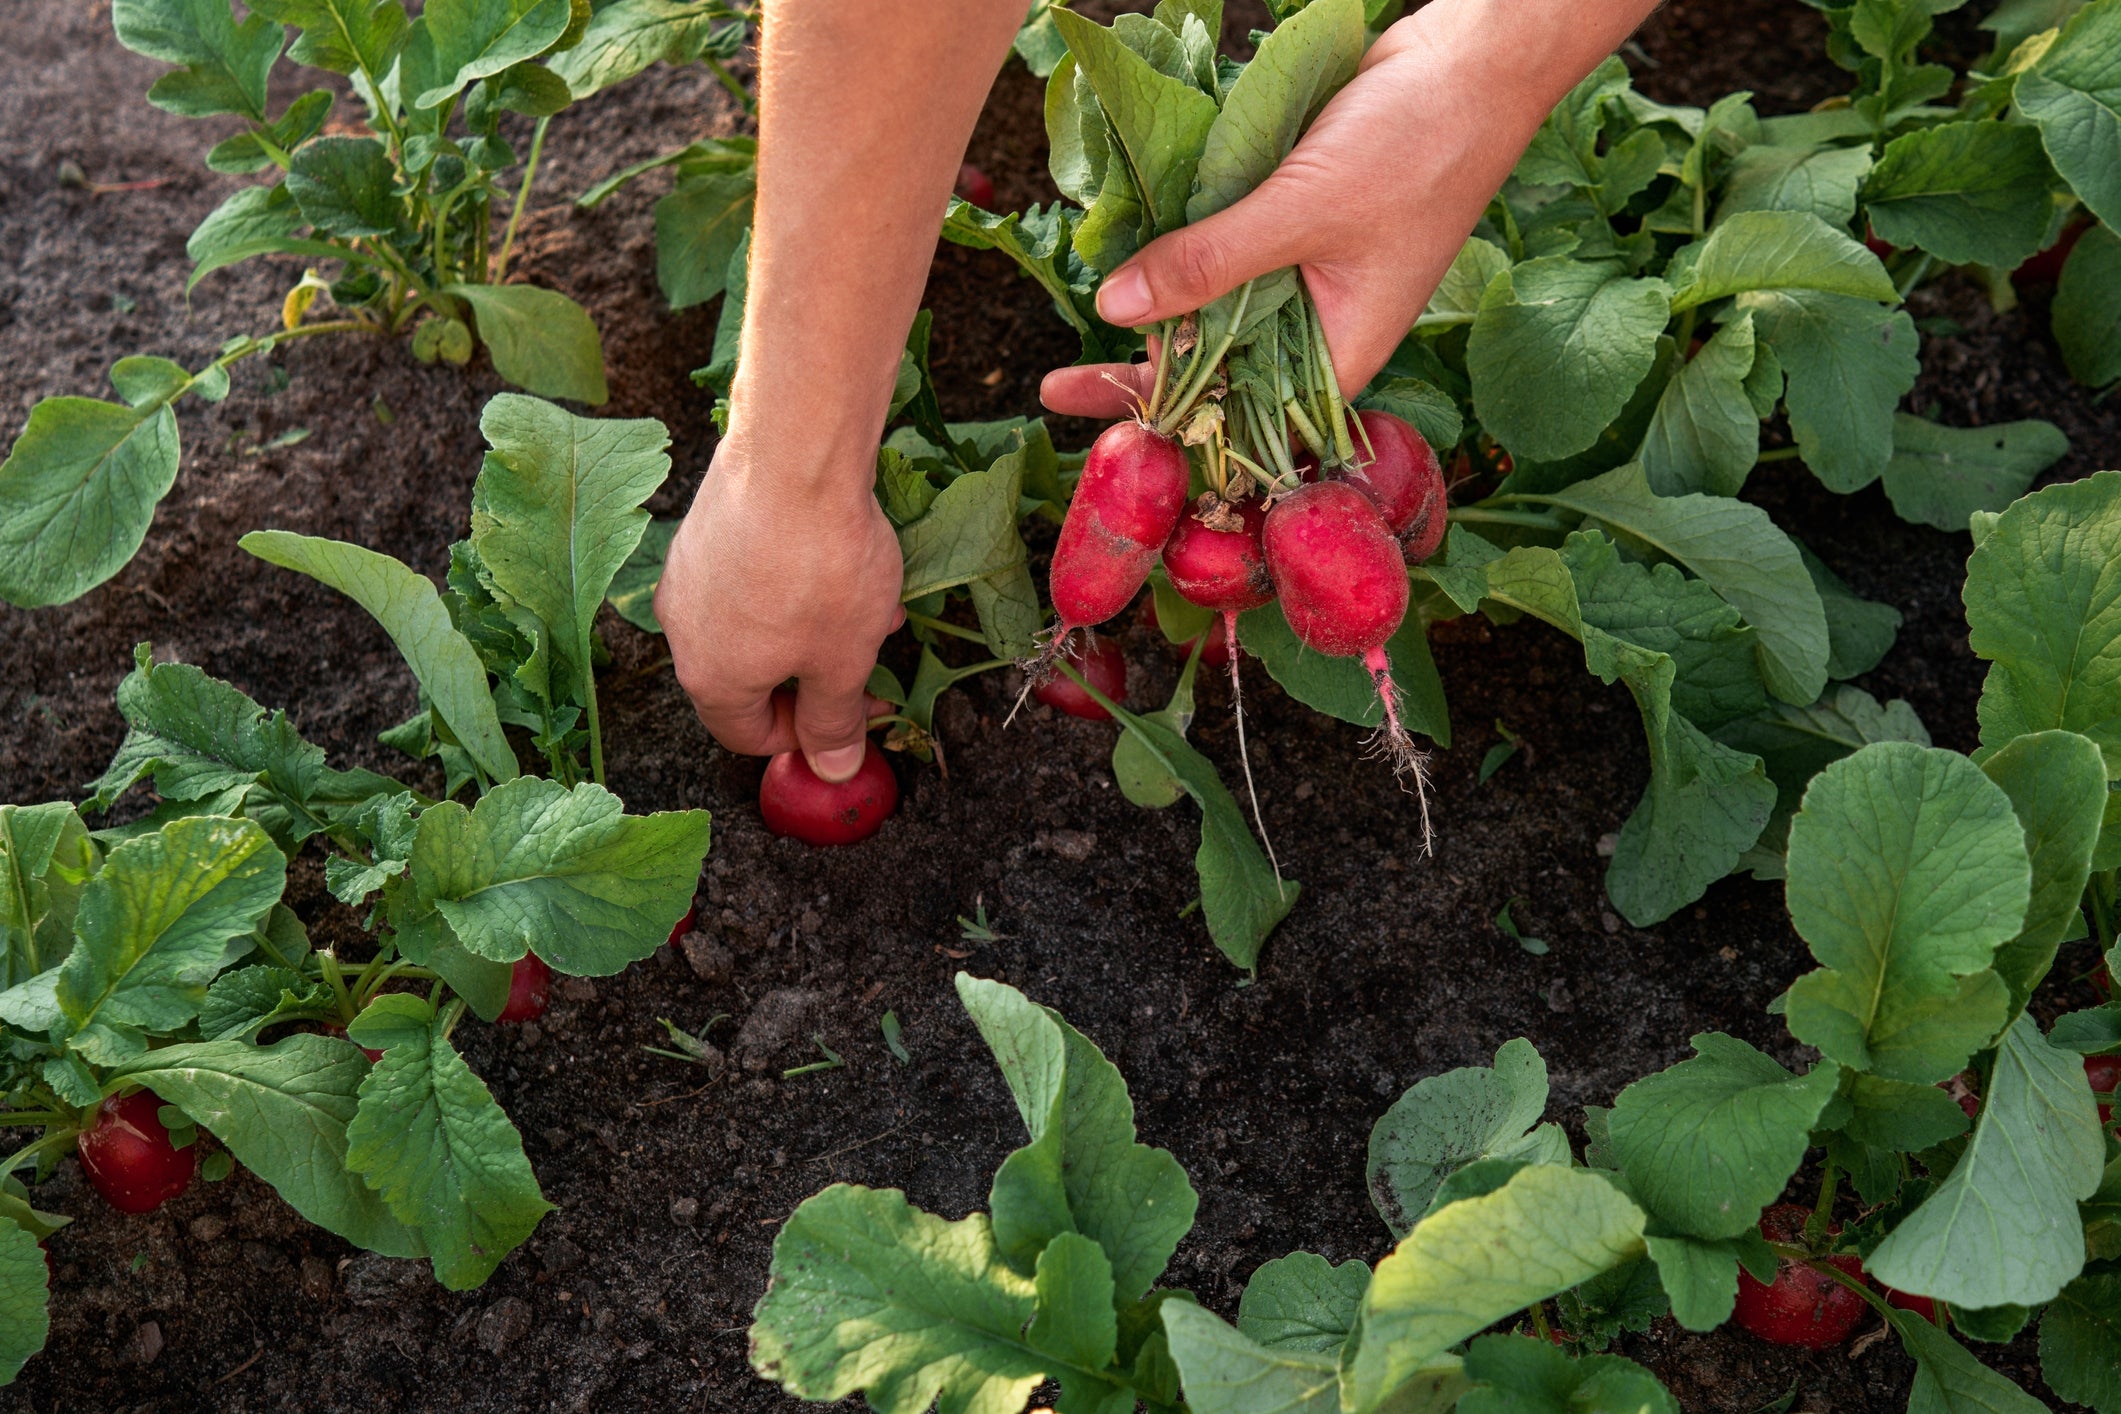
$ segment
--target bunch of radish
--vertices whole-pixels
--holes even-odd
[[[1158,364],[1158,383],[1138,418],[1108,427],[1091,446],[1054,554],[1049,588],[1059,621],[1031,674],[1040,683],[1063,655],[1075,655],[1075,636],[1111,619],[1133,600],[1160,559],[1178,595],[1221,616],[1225,639],[1235,645],[1238,615],[1279,599],[1291,629],[1302,644],[1323,654],[1360,659],[1374,681],[1385,714],[1377,741],[1394,767],[1424,785],[1424,758],[1402,725],[1399,699],[1385,645],[1401,625],[1409,604],[1408,568],[1436,552],[1447,525],[1446,489],[1437,455],[1410,425],[1385,411],[1349,412],[1330,388],[1309,411],[1294,394],[1279,417],[1250,393],[1203,381],[1190,363],[1170,377],[1167,342]],[[1216,399],[1250,397],[1233,418]],[[1192,496],[1195,459],[1207,489]],[[1234,653],[1229,660],[1235,701],[1239,673]]]

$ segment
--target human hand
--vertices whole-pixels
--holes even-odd
[[[679,680],[709,731],[732,752],[766,755],[801,749],[816,775],[834,782],[852,778],[864,759],[867,720],[877,708],[864,690],[880,644],[905,618],[899,599],[903,567],[896,534],[869,490],[869,477],[781,466],[736,436],[724,441],[689,513],[672,541],[655,601]],[[859,486],[859,495],[826,489],[833,482]],[[778,690],[791,677],[799,683],[793,695]]]
[[[1653,7],[1649,0],[1577,0],[1571,5],[1503,7],[1486,0],[1436,0],[1386,30],[1369,49],[1357,75],[1330,101],[1285,161],[1251,193],[1224,210],[1155,240],[1102,282],[1098,310],[1111,323],[1138,328],[1195,311],[1243,282],[1288,266],[1299,266],[1317,309],[1343,395],[1358,393],[1392,355],[1554,103]],[[1132,412],[1150,390],[1150,364],[1081,366],[1053,371],[1043,382],[1041,400],[1055,413],[1112,419]]]

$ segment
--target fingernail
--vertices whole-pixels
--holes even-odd
[[[1128,265],[1106,279],[1101,286],[1096,301],[1099,314],[1110,323],[1122,326],[1132,326],[1147,319],[1151,306],[1150,295],[1144,275],[1138,265]]]
[[[837,783],[851,779],[859,770],[864,760],[865,744],[859,743],[851,746],[815,753],[811,758],[812,771],[826,782]]]

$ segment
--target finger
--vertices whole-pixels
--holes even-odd
[[[1112,324],[1135,327],[1191,313],[1247,281],[1302,261],[1315,220],[1315,193],[1309,193],[1304,167],[1294,159],[1285,163],[1248,195],[1221,211],[1156,239],[1102,282],[1097,298],[1098,313]]]
[[[1133,415],[1139,411],[1150,391],[1154,368],[1148,363],[1120,364],[1110,363],[1056,369],[1046,375],[1040,387],[1040,402],[1055,414],[1110,420]]]
[[[743,755],[771,756],[797,749],[798,742],[794,724],[795,699],[783,691],[747,697],[693,697],[696,713],[715,740],[728,750]]]
[[[861,769],[867,745],[869,705],[865,673],[861,678],[841,680],[822,676],[807,677],[798,684],[793,719],[796,740],[815,774],[827,782],[845,782]]]

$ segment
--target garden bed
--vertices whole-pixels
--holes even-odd
[[[1194,820],[1127,804],[1108,769],[1113,729],[1033,709],[1003,728],[1017,684],[990,674],[942,703],[951,775],[899,759],[906,805],[877,839],[823,853],[766,834],[753,804],[762,763],[722,753],[693,719],[653,638],[604,616],[610,784],[636,811],[708,806],[716,824],[691,960],[668,948],[617,978],[564,981],[538,1026],[466,1030],[466,1056],[515,1120],[554,1212],[482,1290],[445,1293],[419,1264],[364,1255],[302,1221],[244,1172],[133,1220],[102,1207],[67,1164],[39,1198],[77,1220],[53,1240],[52,1335],[0,1408],[785,1409],[794,1402],[750,1373],[744,1336],[779,1222],[830,1181],[901,1187],[924,1208],[954,1217],[983,1206],[992,1170],[1021,1139],[1013,1108],[949,983],[958,969],[1016,984],[1097,1041],[1131,1083],[1144,1139],[1174,1152],[1201,1193],[1200,1219],[1170,1276],[1225,1313],[1255,1265],[1294,1248],[1373,1260],[1389,1245],[1362,1185],[1368,1128],[1408,1084],[1529,1036],[1553,1072],[1551,1115],[1582,1143],[1581,1109],[1685,1055],[1690,1034],[1722,1029],[1794,1062],[1798,1049],[1763,1007],[1810,963],[1775,886],[1734,878],[1655,930],[1627,927],[1603,897],[1601,848],[1640,793],[1647,757],[1627,693],[1586,676],[1579,645],[1535,623],[1446,625],[1435,647],[1458,741],[1436,760],[1437,853],[1422,857],[1417,817],[1384,768],[1361,760],[1360,731],[1297,707],[1255,672],[1248,706],[1265,821],[1303,897],[1244,986],[1192,915]],[[439,577],[480,463],[479,407],[502,386],[488,371],[422,368],[400,342],[298,344],[242,368],[227,402],[182,409],[186,468],[140,555],[110,583],[61,609],[0,612],[0,800],[76,798],[123,735],[110,696],[141,640],[286,709],[337,764],[404,769],[374,737],[415,710],[415,688],[380,629],[348,601],[239,553],[237,535],[269,526],[378,546]],[[113,41],[106,7],[69,0],[0,23],[0,350],[10,434],[37,397],[94,390],[112,358],[141,349],[196,362],[275,305],[281,265],[223,271],[185,302],[183,236],[232,186],[198,167],[194,130],[137,100],[158,69]],[[669,314],[655,285],[648,181],[585,213],[563,201],[614,167],[735,126],[735,112],[703,70],[654,70],[557,124],[520,268],[587,305],[603,328],[615,416],[657,416],[672,430],[674,473],[651,509],[680,512],[712,455],[709,401],[684,375],[710,359],[713,308]],[[1940,746],[1971,749],[1980,679],[1958,595],[1969,541],[1897,520],[1879,489],[1831,498],[1794,462],[1757,470],[1747,491],[1866,596],[1906,615],[1896,648],[1860,686],[1913,704]],[[1956,425],[2046,417],[2073,440],[2050,480],[2079,476],[2121,456],[2121,403],[2098,404],[2064,374],[2037,307],[1996,316],[1973,286],[1946,282],[1914,298],[1933,334],[1909,406]],[[953,419],[1031,411],[1040,374],[1075,354],[1043,295],[998,254],[945,248],[930,286],[937,382]],[[1662,1323],[1617,1347],[1656,1371],[1688,1411],[1843,1410],[1898,1409],[1913,1367],[1891,1340],[1812,1355]],[[1762,112],[1793,111],[1842,86],[1821,55],[1816,15],[1790,0],[1731,5],[1671,4],[1628,53],[1640,88],[1672,103],[1754,86]],[[1011,63],[971,149],[1009,208],[1048,198],[1037,82]],[[320,946],[361,935],[306,856],[289,895]],[[1125,633],[1137,703],[1162,702],[1176,673],[1160,638],[1138,627]],[[720,1068],[654,1058],[663,1016],[697,1032],[714,1016]],[[1224,688],[1208,683],[1193,740],[1234,771]],[[1985,1355],[2050,1404],[2028,1337]],[[1526,746],[1484,785],[1475,773],[1501,722]],[[101,196],[57,183],[62,160],[99,182],[164,181]],[[1520,930],[1550,945],[1536,956],[1494,926],[1509,899]],[[784,1080],[817,1054],[817,1036],[846,1066]],[[911,1060],[895,1061],[878,1026],[891,1009]],[[994,938],[966,939],[958,921],[984,907]],[[1087,427],[1057,422],[1056,442],[1081,446]],[[2071,944],[2059,976],[2090,961]]]

